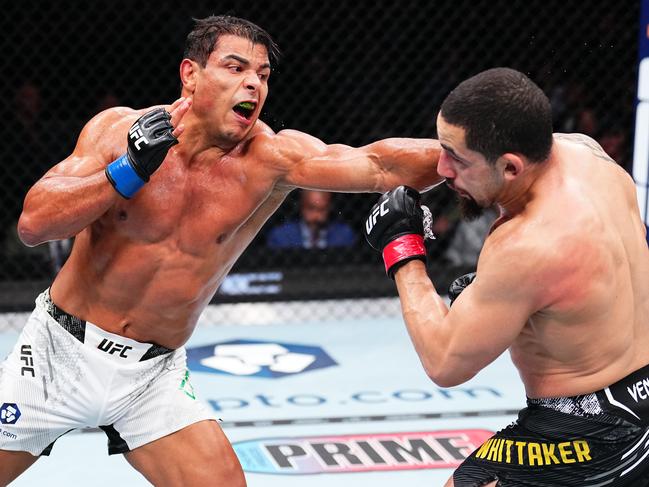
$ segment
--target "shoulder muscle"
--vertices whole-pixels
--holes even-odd
[[[71,155],[48,171],[45,177],[64,175],[84,176],[91,174],[104,167],[126,150],[127,141],[126,137],[128,129],[137,118],[141,112],[129,108],[121,107],[115,107],[99,113],[86,123],[79,136],[75,147]]]

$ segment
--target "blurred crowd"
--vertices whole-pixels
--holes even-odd
[[[26,191],[39,178],[55,163],[69,154],[83,123],[101,110],[124,103],[116,93],[108,91],[97,94],[96,101],[79,120],[58,120],[46,106],[41,88],[37,82],[28,80],[19,85],[13,94],[11,107],[4,117],[13,134],[4,143],[2,158],[8,181],[2,194],[2,210],[0,214],[0,259],[10,260],[14,266],[0,266],[0,269],[15,269],[17,264],[27,275],[47,276],[57,272],[66,259],[71,245],[70,241],[54,242],[31,249],[24,247],[17,238],[16,223]],[[332,248],[346,249],[359,249],[363,244],[360,240],[362,211],[357,202],[369,202],[367,195],[359,201],[354,195],[336,195],[312,191],[303,191],[291,197],[273,218],[252,247],[265,246],[272,251],[287,249],[300,249],[325,252]],[[555,132],[579,132],[595,138],[615,161],[627,170],[631,170],[631,144],[630,135],[625,128],[629,124],[613,111],[606,113],[598,111],[585,86],[579,83],[567,83],[545,88],[553,107]],[[454,195],[444,187],[439,187],[424,195],[424,202],[431,208],[434,218],[434,230],[437,236],[434,251],[439,262],[457,266],[473,267],[488,230],[496,215],[495,211],[488,211],[478,220],[471,222],[462,221],[453,201]],[[430,113],[425,113],[429,124],[433,124],[435,112],[432,107]],[[14,280],[16,275],[2,275],[0,279]],[[371,134],[377,138],[385,134]]]

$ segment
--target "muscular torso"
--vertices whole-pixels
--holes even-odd
[[[201,313],[233,265],[266,220],[284,200],[289,189],[277,187],[272,172],[257,160],[251,147],[255,138],[254,134],[226,155],[211,155],[208,150],[197,160],[188,160],[172,147],[160,168],[146,185],[130,200],[121,199],[99,219],[77,235],[71,255],[52,285],[51,292],[54,302],[66,311],[112,332],[138,340],[176,348],[188,339]],[[116,136],[115,157],[124,152],[126,135],[131,120],[123,124],[124,133]]]
[[[551,272],[539,272],[537,287],[542,290],[544,305],[531,317],[510,349],[512,358],[524,382],[529,397],[567,396],[592,392],[606,387],[649,362],[649,253],[644,236],[644,225],[638,214],[633,182],[625,172],[596,148],[586,146],[584,142],[558,135],[553,150],[557,160],[536,185],[537,196],[519,216],[501,225],[488,239],[517,238],[537,240],[534,244],[546,252]],[[545,265],[540,261],[539,270]]]

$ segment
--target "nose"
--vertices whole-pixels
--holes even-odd
[[[455,177],[455,173],[452,168],[451,163],[451,159],[444,149],[442,149],[438,160],[437,169],[438,174],[443,177],[448,179],[452,179]]]
[[[259,89],[261,85],[261,82],[257,73],[249,73],[244,80],[244,84],[245,88],[251,91],[255,91]]]

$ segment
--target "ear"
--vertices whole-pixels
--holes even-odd
[[[519,155],[512,153],[505,153],[498,159],[497,164],[501,169],[506,180],[512,180],[519,176],[523,171],[525,167],[525,163],[523,159]]]
[[[198,72],[200,68],[196,62],[186,58],[182,60],[179,68],[180,72],[180,79],[182,84],[183,90],[189,92],[189,94],[193,94],[195,90],[196,86],[196,80]]]

